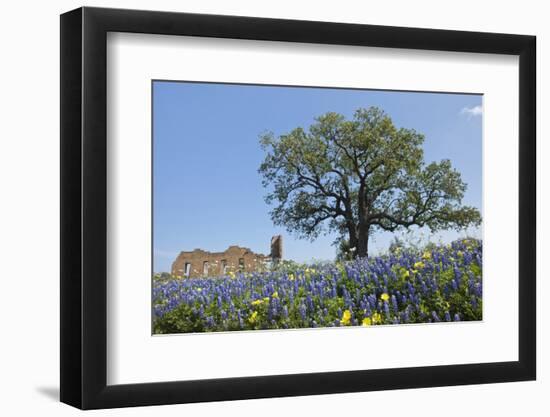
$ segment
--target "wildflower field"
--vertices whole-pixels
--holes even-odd
[[[378,325],[482,320],[482,241],[466,238],[444,246],[434,246],[430,249],[416,250],[398,250],[383,256],[358,259],[351,261],[277,268],[272,271],[238,274],[215,278],[178,278],[160,279],[158,275],[153,278],[153,333],[158,334],[246,330]]]

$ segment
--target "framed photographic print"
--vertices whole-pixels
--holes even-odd
[[[535,257],[535,37],[529,36],[242,17],[92,8],[81,8],[61,15],[61,401],[85,409],[531,380],[536,376]]]

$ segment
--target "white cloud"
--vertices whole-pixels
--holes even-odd
[[[465,107],[461,110],[461,114],[464,114],[468,116],[468,118],[474,117],[476,116],[480,116],[483,114],[483,110],[481,105],[476,105],[478,106],[470,107]]]

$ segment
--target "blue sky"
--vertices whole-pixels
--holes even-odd
[[[397,127],[413,128],[425,135],[424,149],[426,162],[448,158],[468,185],[463,203],[482,208],[482,96],[476,95],[261,86],[154,81],[153,140],[154,153],[153,178],[154,234],[153,238],[154,272],[169,271],[172,262],[180,251],[198,248],[214,251],[222,251],[232,244],[248,247],[257,252],[268,254],[271,235],[283,234],[285,258],[303,262],[311,260],[329,260],[335,257],[334,235],[321,236],[313,242],[297,239],[285,230],[273,225],[269,216],[270,207],[264,202],[265,191],[257,170],[264,156],[257,139],[262,132],[271,131],[277,136],[299,126],[306,128],[320,115],[330,111],[351,117],[356,108],[377,106],[389,113]],[[384,233],[375,236],[370,245],[374,253],[384,251],[392,239],[392,234]],[[447,242],[459,236],[456,232],[443,232],[430,238],[424,230],[424,237]],[[469,232],[479,235],[479,230]]]

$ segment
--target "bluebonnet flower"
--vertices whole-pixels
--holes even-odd
[[[391,316],[390,311],[389,305],[387,301],[384,301],[384,306],[383,304],[385,314],[388,320],[389,320]]]
[[[306,320],[306,308],[304,304],[300,304],[299,309],[300,316],[303,321]]]
[[[313,311],[314,309],[313,299],[312,298],[310,294],[307,294],[306,299],[306,304],[309,311]]]
[[[458,285],[455,279],[452,279],[451,281],[451,285],[453,290],[456,291],[458,290]]]
[[[458,266],[455,262],[453,269],[456,281],[459,282],[460,282],[461,276],[462,278],[462,273],[458,267]]]
[[[477,297],[481,298],[482,294],[482,287],[480,283],[476,283],[474,286],[474,293]]]
[[[428,293],[428,289],[426,284],[424,280],[421,281],[421,285],[422,293],[425,295],[429,294]]]
[[[392,295],[391,298],[392,306],[395,314],[396,313],[397,315],[398,310],[398,306],[397,299],[395,295]]]
[[[239,327],[242,328],[244,327],[244,323],[242,318],[240,310],[237,310],[238,321],[239,323]]]
[[[407,306],[403,312],[403,322],[408,323],[410,319],[409,310],[410,306]]]
[[[451,247],[440,247],[432,249],[429,255],[407,250],[397,254],[350,261],[342,265],[328,264],[308,266],[307,270],[298,268],[290,272],[253,272],[220,278],[207,278],[154,280],[152,289],[153,305],[151,312],[155,328],[161,333],[165,316],[176,310],[183,323],[195,323],[180,331],[193,331],[198,322],[205,330],[248,329],[253,327],[249,317],[256,312],[254,327],[259,325],[269,328],[299,327],[313,326],[341,325],[343,310],[348,310],[350,318],[347,325],[360,325],[363,319],[383,315],[382,323],[395,323],[473,320],[481,318],[482,286],[481,268],[482,248],[480,241],[470,240],[453,243]],[[464,311],[435,306],[448,305],[452,300],[453,307],[470,302],[471,309]],[[423,313],[427,307],[431,309],[428,314]],[[447,278],[440,280],[443,272]],[[372,324],[380,324],[374,319]]]

